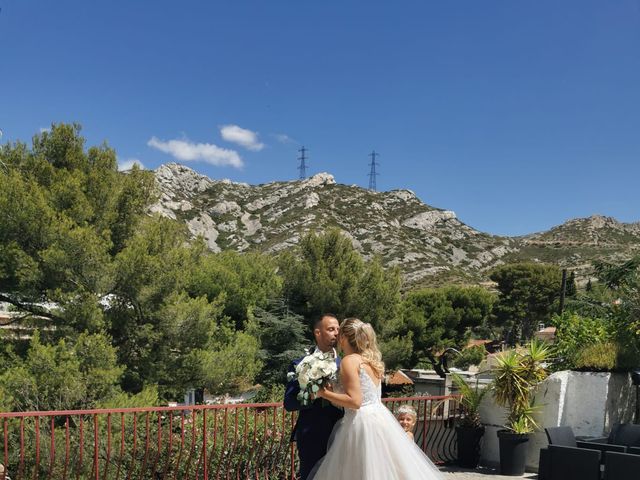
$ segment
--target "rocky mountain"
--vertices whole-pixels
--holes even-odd
[[[585,281],[592,271],[592,263],[595,259],[610,262],[621,262],[640,254],[640,222],[634,223],[621,223],[614,218],[598,215],[594,215],[587,218],[579,218],[570,220],[547,231],[524,236],[519,238],[519,249],[514,259],[520,259],[553,263],[575,270],[578,277]],[[508,256],[505,260],[510,261]]]
[[[572,220],[548,231],[523,237],[502,237],[480,232],[461,222],[454,212],[435,208],[423,203],[409,190],[374,192],[360,187],[337,184],[331,174],[321,173],[302,181],[274,182],[255,186],[223,180],[213,180],[179,164],[171,163],[160,167],[154,172],[161,195],[151,211],[184,222],[193,236],[201,235],[214,252],[232,248],[238,251],[257,250],[274,253],[295,246],[301,237],[309,231],[322,231],[330,227],[337,227],[346,234],[365,257],[380,255],[386,265],[400,265],[408,283],[433,284],[448,282],[481,282],[485,280],[487,271],[500,263],[523,260],[551,262],[577,269],[583,275],[588,274],[590,261],[596,258],[611,259],[629,258],[633,253],[640,253],[640,224],[622,224],[611,218],[595,216],[587,219]]]

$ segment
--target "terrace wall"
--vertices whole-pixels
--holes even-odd
[[[538,416],[540,427],[571,426],[577,436],[597,436],[606,435],[615,423],[632,422],[635,409],[635,388],[631,383],[630,374],[563,371],[553,374],[540,385],[535,403],[542,406]],[[486,395],[480,410],[482,420],[486,427],[481,453],[482,463],[493,466],[499,464],[499,455],[497,431],[501,429],[506,417],[506,411],[495,404],[491,395]],[[534,434],[528,444],[527,463],[527,470],[537,471],[538,465],[539,449],[547,445],[546,434],[542,431]]]

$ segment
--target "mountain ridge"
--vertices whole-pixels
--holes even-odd
[[[320,173],[303,180],[271,182],[257,185],[212,179],[180,164],[170,163],[159,167],[154,172],[160,195],[150,212],[185,222],[192,236],[201,235],[211,250],[218,251],[229,249],[240,251],[256,250],[268,253],[275,253],[295,246],[303,235],[310,231],[322,231],[328,228],[337,228],[350,238],[355,248],[367,259],[378,254],[387,266],[401,266],[407,284],[476,283],[487,281],[487,271],[502,263],[526,260],[548,262],[576,270],[579,277],[588,277],[592,260],[621,261],[640,253],[640,223],[621,223],[614,218],[599,215],[573,219],[545,231],[514,237],[495,235],[477,230],[459,220],[455,212],[431,206],[422,202],[411,190],[403,189],[377,193],[358,186],[338,184],[329,173]]]

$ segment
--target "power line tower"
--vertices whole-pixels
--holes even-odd
[[[309,151],[303,145],[302,148],[298,150],[300,153],[300,157],[298,157],[299,162],[300,160],[300,164],[298,167],[299,173],[300,171],[299,178],[302,180],[306,179],[307,175],[306,174],[306,170],[307,166],[306,161],[308,158],[305,154]]]
[[[376,166],[380,166],[378,162],[376,162],[376,157],[380,155],[374,151],[369,155],[371,158],[370,166],[369,181],[369,189],[377,192],[376,178],[379,174],[376,170]]]

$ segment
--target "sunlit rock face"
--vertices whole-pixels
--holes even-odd
[[[624,224],[610,217],[596,216],[571,220],[548,231],[516,238],[493,235],[481,232],[461,222],[453,211],[434,208],[422,202],[412,191],[404,189],[385,192],[375,192],[353,185],[340,185],[330,173],[319,173],[304,180],[275,182],[259,185],[233,182],[227,179],[211,179],[183,165],[172,163],[160,166],[155,172],[159,195],[158,201],[150,208],[150,212],[184,222],[194,238],[200,236],[212,251],[231,250],[242,251],[257,250],[274,254],[295,247],[303,236],[310,232],[321,232],[329,228],[339,228],[365,258],[380,257],[385,265],[400,267],[407,284],[439,285],[450,282],[469,283],[487,282],[490,269],[500,264],[517,261],[529,261],[553,263],[576,270],[579,279],[586,281],[593,259],[612,260],[626,259],[640,252],[640,223]]]

